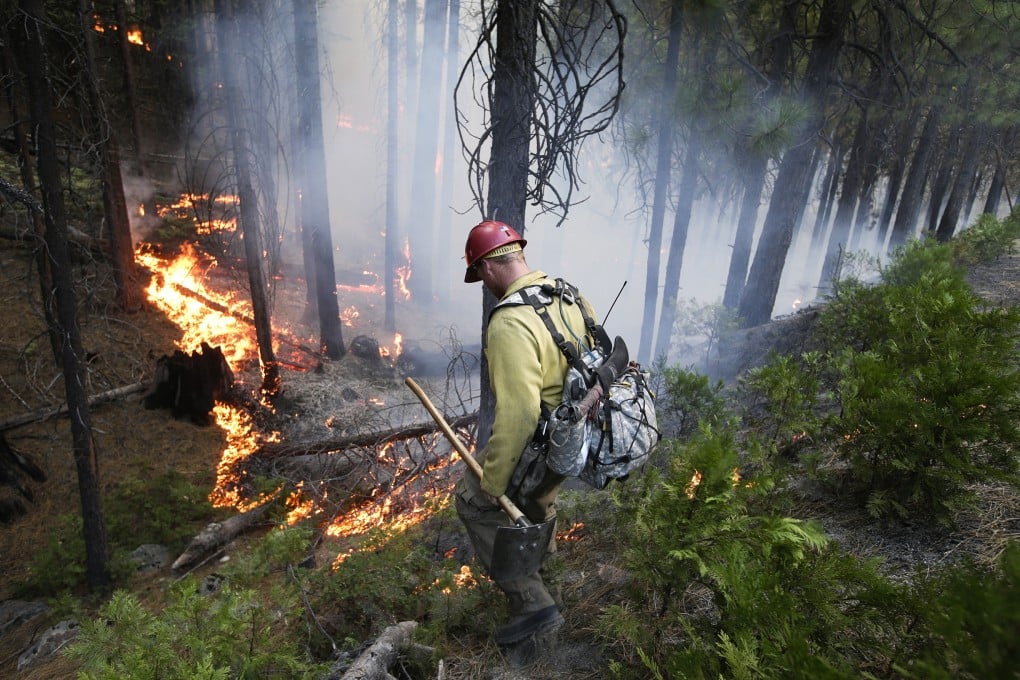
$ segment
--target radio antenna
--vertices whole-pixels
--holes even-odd
[[[625,280],[621,286],[612,303],[609,309],[606,313],[603,319],[602,325],[604,325],[623,291],[623,290],[627,284],[627,280]]]

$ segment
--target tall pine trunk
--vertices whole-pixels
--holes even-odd
[[[418,86],[418,99],[412,182],[412,190],[410,207],[414,215],[414,227],[409,233],[414,275],[411,281],[416,300],[427,304],[433,301],[433,245],[435,241],[436,166],[440,125],[439,120],[445,23],[447,0],[425,0],[421,74]]]
[[[889,244],[889,250],[893,251],[917,234],[919,219],[923,202],[924,188],[929,171],[929,164],[935,148],[935,141],[941,117],[941,109],[933,106],[929,111],[910,164],[897,211]]]
[[[936,237],[939,242],[946,242],[950,240],[958,228],[961,217],[965,217],[964,210],[965,204],[977,171],[978,152],[981,144],[981,127],[977,125],[971,125],[964,136],[963,152],[959,161],[959,168],[952,183],[952,188],[936,230]]]
[[[57,360],[62,368],[66,400],[71,423],[72,443],[82,513],[86,558],[86,580],[91,591],[96,592],[104,589],[110,584],[108,539],[101,504],[99,480],[98,447],[93,437],[86,385],[87,375],[74,294],[67,234],[67,227],[50,93],[51,87],[45,72],[46,56],[40,27],[46,20],[42,0],[20,0],[21,15],[10,33],[16,44],[15,50],[26,78],[31,116],[36,136],[37,170],[40,182],[45,224],[44,255],[52,264],[52,288],[43,299],[57,327],[51,330],[61,339]]]
[[[238,54],[239,39],[232,0],[216,0],[216,8],[219,44],[218,53],[220,72],[224,95],[228,129],[231,138],[233,161],[240,211],[239,217],[244,245],[247,272],[262,374],[262,392],[271,398],[279,393],[280,375],[273,348],[270,314],[263,267],[258,201],[252,179],[251,136],[244,126],[242,113],[244,104],[237,81],[237,71],[230,59]]]
[[[396,310],[395,306],[397,267],[397,256],[400,232],[399,227],[397,186],[398,180],[399,152],[398,140],[399,136],[398,67],[398,0],[387,0],[387,125],[386,148],[387,152],[386,207],[386,228],[384,246],[384,326],[390,333],[396,330]]]
[[[682,29],[682,1],[673,0],[670,12],[670,26],[666,58],[663,68],[663,89],[658,113],[655,180],[651,221],[649,226],[648,247],[641,336],[638,351],[638,360],[644,363],[650,363],[655,335],[656,311],[658,306],[659,284],[663,225],[671,178],[674,121],[673,106],[677,88],[679,52]]]
[[[536,0],[499,0],[496,10],[496,44],[491,107],[491,143],[486,206],[486,215],[514,226],[523,237],[530,158],[531,119],[535,94],[533,83],[537,35]],[[495,404],[488,378],[488,365],[483,356],[481,371],[481,387],[482,401],[480,405],[477,448],[481,449],[488,441],[493,423]],[[487,290],[483,291],[482,336],[486,333],[488,315],[498,300]]]
[[[140,295],[134,274],[134,257],[131,232],[121,172],[119,153],[115,135],[109,123],[105,109],[98,67],[91,9],[88,0],[79,0],[79,24],[86,51],[85,71],[87,96],[93,124],[94,143],[98,151],[105,216],[110,236],[110,251],[118,306],[124,311],[137,311],[140,305]]]
[[[303,247],[311,250],[311,255],[305,259],[313,264],[313,271],[306,271],[306,277],[314,283],[316,306],[320,331],[320,350],[330,359],[337,359],[345,354],[336,288],[336,279],[329,211],[325,153],[322,128],[318,54],[317,5],[316,0],[293,0],[299,118],[298,127],[301,198],[300,211]]]
[[[814,139],[823,126],[828,80],[836,64],[843,42],[842,36],[849,13],[848,0],[824,0],[805,75],[804,96],[808,108],[812,113],[804,128],[803,142],[788,150],[782,160],[756,253],[738,307],[738,315],[744,328],[768,322],[771,318],[792,238],[803,213],[805,194],[811,186],[814,151]]]

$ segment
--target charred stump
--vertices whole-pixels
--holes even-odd
[[[144,399],[146,409],[169,408],[176,419],[189,419],[197,425],[205,426],[210,424],[210,415],[216,400],[228,395],[234,382],[234,377],[221,349],[203,342],[199,351],[188,354],[178,349],[172,356],[165,355],[157,360],[152,387]]]

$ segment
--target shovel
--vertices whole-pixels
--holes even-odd
[[[506,581],[534,575],[540,568],[555,529],[555,518],[539,524],[533,524],[505,494],[496,499],[512,522],[512,526],[500,526],[497,531],[488,575],[495,581]],[[406,376],[405,383],[415,393],[469,468],[481,480],[483,472],[481,466],[470,454],[450,426],[422,390],[412,378]]]

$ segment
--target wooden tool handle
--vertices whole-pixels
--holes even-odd
[[[405,377],[405,384],[415,393],[469,468],[480,481],[484,472],[479,464],[470,453],[450,426],[418,384],[410,377]],[[532,524],[509,498],[504,494],[497,497],[498,503],[516,525],[521,526],[531,526]]]

